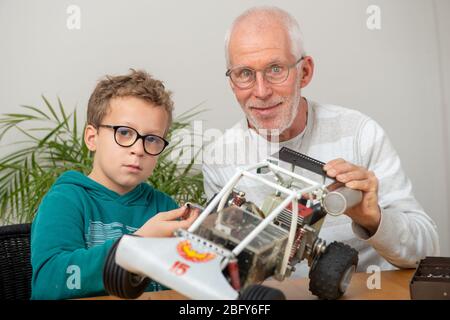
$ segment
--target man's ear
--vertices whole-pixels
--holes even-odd
[[[84,140],[87,147],[91,152],[95,152],[96,151],[97,135],[97,130],[94,126],[90,125],[87,125],[85,129],[84,136]]]
[[[312,79],[314,71],[314,62],[311,56],[305,56],[305,57],[301,65],[301,71],[302,77],[300,81],[300,88],[304,88],[305,87],[309,84]]]

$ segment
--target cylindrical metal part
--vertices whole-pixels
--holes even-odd
[[[335,216],[343,214],[347,210],[351,208],[361,202],[362,198],[362,191],[358,190],[351,189],[346,187],[341,187],[325,195],[323,202],[324,208],[327,213]]]

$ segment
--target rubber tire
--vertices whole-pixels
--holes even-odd
[[[238,300],[286,300],[284,293],[278,289],[273,288],[257,284],[253,284],[245,288],[240,294]]]
[[[309,284],[309,290],[315,295],[321,299],[332,300],[338,299],[346,292],[342,292],[340,288],[341,281],[347,270],[353,266],[356,268],[358,261],[358,252],[348,245],[338,242],[333,242],[327,246],[325,252],[320,257],[316,264],[309,274],[310,281]]]
[[[147,277],[142,277],[138,283],[134,280],[139,276],[124,269],[115,263],[115,258],[116,252],[120,239],[118,239],[111,248],[106,259],[103,271],[103,281],[106,292],[110,295],[113,295],[123,299],[134,299],[140,296],[145,290],[151,281],[151,279]]]

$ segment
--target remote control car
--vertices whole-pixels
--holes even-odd
[[[237,171],[230,181],[211,200],[188,230],[177,230],[173,238],[146,238],[125,234],[112,246],[105,263],[103,278],[106,291],[110,294],[123,298],[135,298],[142,294],[152,280],[193,299],[241,299],[245,300],[286,299],[280,290],[262,285],[263,281],[271,277],[280,281],[290,276],[299,262],[306,259],[310,268],[309,277],[309,290],[321,299],[337,299],[345,293],[358,262],[358,252],[344,243],[334,242],[327,245],[318,235],[326,214],[339,215],[362,200],[362,192],[347,188],[335,181],[329,187],[293,172],[296,166],[320,174],[325,179],[323,163],[287,148],[282,148],[276,155],[263,162]],[[245,198],[245,193],[236,190],[236,186],[241,179],[254,179],[272,188],[274,192],[259,206]],[[290,163],[292,172],[280,166],[280,161]],[[270,179],[264,173],[272,172],[275,179]]]

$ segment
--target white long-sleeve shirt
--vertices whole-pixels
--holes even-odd
[[[293,149],[325,163],[336,158],[342,158],[354,164],[365,167],[374,172],[379,181],[378,197],[381,210],[381,220],[378,230],[370,238],[365,229],[354,223],[347,215],[326,217],[319,236],[329,243],[333,241],[344,242],[359,251],[358,271],[365,272],[370,265],[378,266],[383,270],[413,267],[426,256],[439,255],[439,245],[437,227],[414,197],[410,181],[402,169],[399,157],[382,128],[372,119],[360,112],[334,105],[322,105],[308,100],[308,114],[306,128],[302,133],[290,140],[278,144],[271,143],[248,127],[246,119],[240,122],[206,147],[203,156],[203,168],[205,192],[209,198],[221,189],[235,173],[237,168],[262,161],[283,146]],[[245,191],[247,199],[261,205],[265,197],[275,191],[256,181],[243,179],[236,187],[241,191]],[[323,183],[322,177],[296,167],[296,172]],[[307,269],[304,262],[295,274],[297,276],[307,276]],[[267,173],[269,179],[273,173]]]

